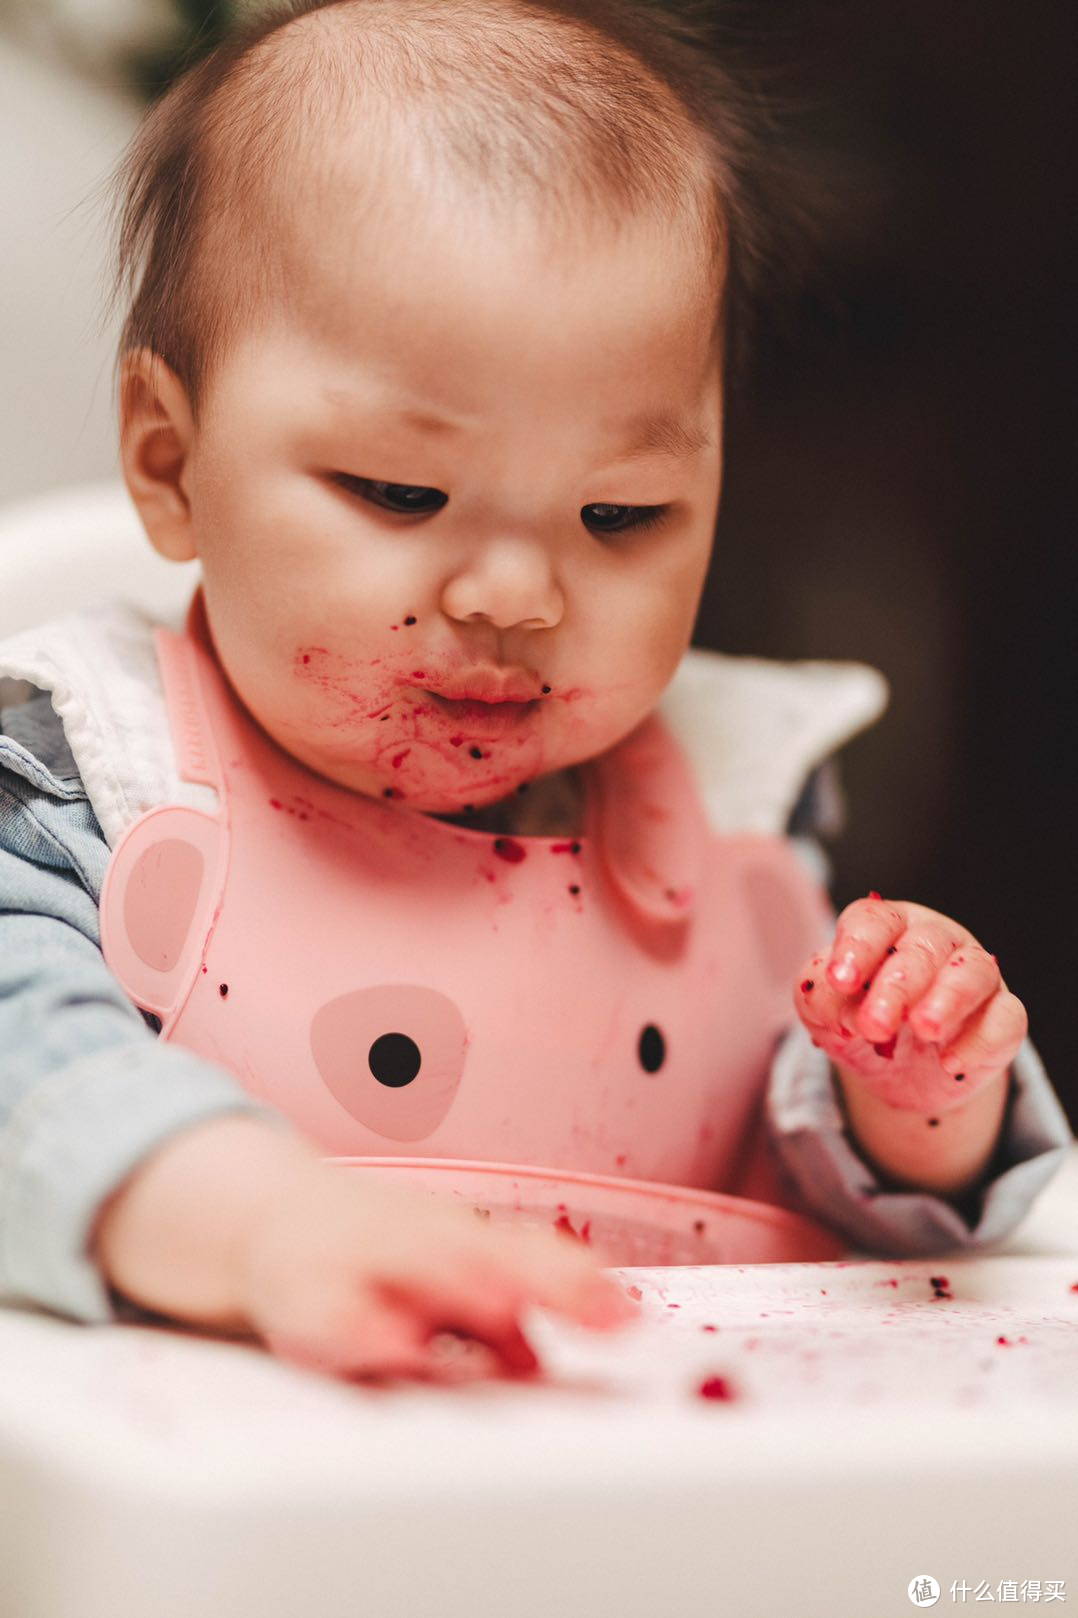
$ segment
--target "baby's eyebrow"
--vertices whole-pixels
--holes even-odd
[[[659,453],[680,459],[690,459],[713,445],[708,433],[687,425],[670,412],[643,412],[619,424],[612,432],[624,445],[612,459],[627,461]],[[467,429],[469,423],[465,420],[414,405],[391,406],[380,401],[374,408],[374,413],[394,420],[417,431],[433,435],[457,433]],[[361,399],[340,388],[328,387],[323,389],[323,397],[328,403],[347,409],[372,409],[372,401]]]
[[[635,459],[660,452],[681,459],[688,459],[711,447],[712,441],[708,433],[686,425],[675,416],[668,413],[644,413],[630,419],[621,429],[625,436],[625,447],[618,456],[619,460]]]

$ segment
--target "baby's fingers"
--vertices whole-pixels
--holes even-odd
[[[968,1020],[959,1033],[940,1054],[940,1062],[945,1070],[963,1078],[984,1078],[1009,1067],[1028,1032],[1028,1017],[1023,1003],[1010,990],[1000,989],[982,1010]]]
[[[592,1254],[545,1230],[487,1227],[478,1243],[443,1256],[437,1267],[418,1261],[399,1266],[383,1283],[392,1296],[408,1299],[437,1324],[468,1332],[510,1359],[521,1347],[519,1316],[526,1307],[537,1305],[594,1328],[614,1327],[636,1317],[636,1310],[614,1281],[600,1273]]]
[[[871,979],[886,951],[903,932],[907,922],[901,908],[873,893],[868,898],[855,901],[846,907],[839,916],[827,966],[827,979],[840,994],[850,996],[860,993],[864,984]]]
[[[430,1356],[426,1344],[431,1332],[413,1311],[367,1292],[328,1286],[308,1295],[287,1320],[262,1330],[263,1341],[276,1356],[301,1367],[339,1378],[378,1377],[424,1377],[431,1371]]]
[[[910,1014],[910,1023],[916,1038],[944,1046],[956,1036],[978,1008],[982,1007],[1002,986],[1002,978],[995,958],[976,945],[968,944],[958,948],[942,968],[922,998],[913,1005]]]

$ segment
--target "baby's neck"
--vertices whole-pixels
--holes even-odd
[[[498,835],[575,837],[581,833],[583,819],[584,795],[583,784],[576,769],[568,769],[541,778],[519,789],[508,797],[480,808],[466,809],[458,814],[435,817],[454,825]]]

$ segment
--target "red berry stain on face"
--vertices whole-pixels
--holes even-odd
[[[719,1328],[715,1325],[710,1323],[702,1325],[701,1330],[704,1332],[713,1334],[718,1332]]]
[[[515,839],[506,837],[499,837],[494,840],[493,851],[497,857],[509,863],[518,864],[525,860],[527,852],[523,845]]]
[[[304,665],[309,665],[311,660],[310,653],[305,653],[302,657],[302,661]]]
[[[1077,1281],[1071,1285],[1069,1289],[1071,1292],[1078,1293],[1078,1281]]]
[[[406,748],[401,752],[393,756],[391,760],[392,767],[398,770],[412,749]]]
[[[627,1155],[623,1153],[617,1155],[615,1159],[616,1166],[620,1167],[624,1166],[627,1160]],[[1071,1290],[1078,1291],[1078,1284]]]
[[[581,844],[577,841],[561,842],[552,844],[550,850],[551,854],[561,854],[566,853],[577,855],[581,852]]]
[[[1000,1335],[996,1341],[998,1346],[1014,1346],[1006,1336]]]
[[[283,808],[283,804],[278,800],[272,797],[269,801],[271,807],[276,811],[281,811]]]
[[[897,1041],[897,1033],[889,1040],[885,1042],[873,1044],[873,1048],[876,1054],[887,1060],[893,1059]]]
[[[868,898],[872,900],[881,900],[881,894],[875,890],[871,890],[868,895]]]
[[[426,678],[425,671],[418,671],[412,670],[412,677],[416,679],[421,679]]]
[[[719,1376],[710,1376],[700,1383],[696,1391],[699,1398],[711,1401],[732,1402],[737,1396],[727,1379]]]
[[[454,747],[459,747],[463,744],[464,738],[463,736],[458,734],[450,738],[450,745]]]
[[[643,1292],[637,1285],[630,1285],[627,1289],[627,1295],[636,1301],[641,1301],[643,1298]]]
[[[814,988],[814,980],[810,979],[804,979],[800,985],[802,993],[810,993]]]

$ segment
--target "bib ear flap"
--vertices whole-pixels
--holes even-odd
[[[683,923],[692,915],[697,896],[708,833],[686,757],[660,720],[652,716],[608,753],[588,764],[588,829],[594,837],[609,879],[634,911],[652,923]]]
[[[136,1005],[168,1022],[180,1011],[196,979],[222,889],[227,862],[227,834],[221,821],[185,807],[167,807],[149,811],[131,827],[113,853],[102,890],[100,912],[102,949],[105,961]]]

